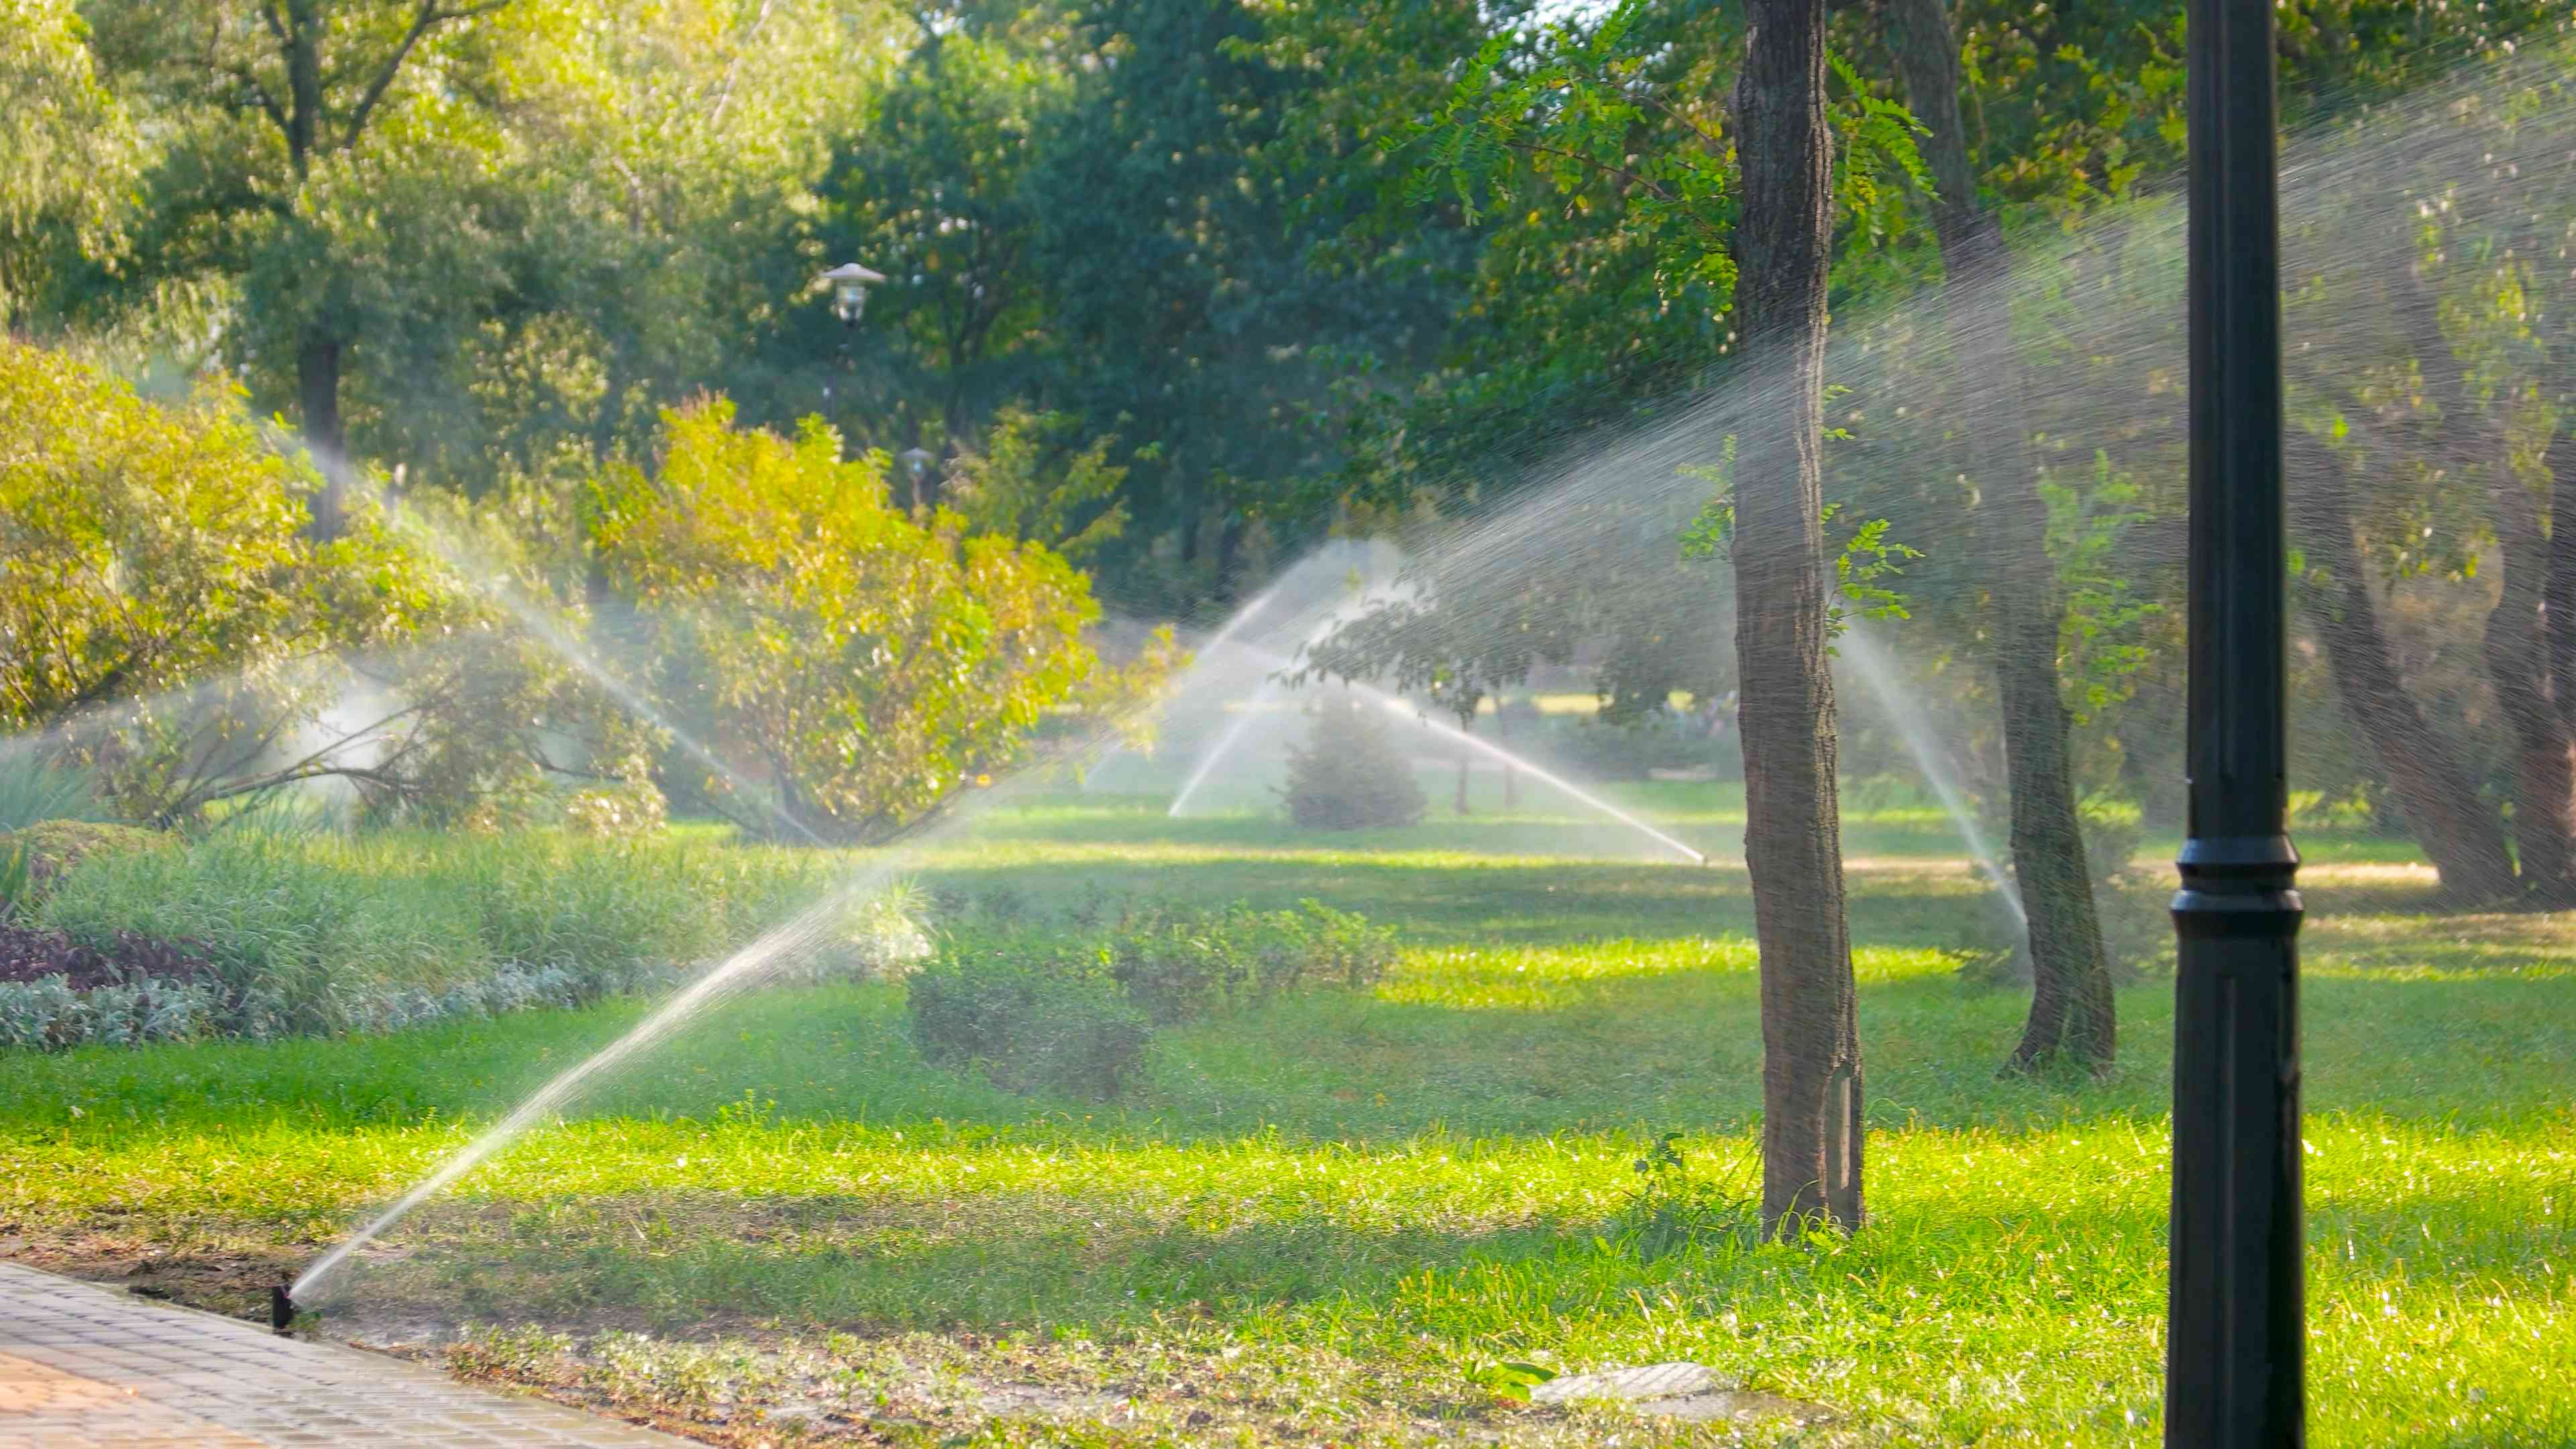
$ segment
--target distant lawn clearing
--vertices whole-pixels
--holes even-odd
[[[477,1174],[370,1255],[323,1331],[445,1354],[459,1369],[618,1409],[723,1443],[831,1439],[935,1443],[1426,1442],[1467,1431],[1526,1443],[2141,1444],[2159,1432],[2171,983],[2153,973],[2121,991],[2121,1065],[2104,1081],[1996,1079],[2026,1001],[1959,978],[1961,956],[1993,940],[1993,906],[1937,817],[1909,807],[1849,822],[1870,1115],[1870,1227],[1850,1240],[1762,1246],[1734,1229],[1722,1203],[1748,1188],[1761,1047],[1742,869],[1596,858],[1631,847],[1534,795],[1524,811],[1333,840],[1247,817],[1169,821],[1158,802],[1071,796],[998,817],[923,856],[917,878],[934,890],[1329,903],[1402,930],[1406,955],[1375,993],[1314,995],[1158,1038],[1146,1087],[1115,1103],[1018,1097],[920,1062],[896,985],[783,988],[730,1005]],[[2430,875],[2389,841],[2306,839],[2310,1403],[2319,1445],[2576,1444],[2576,917],[2545,914],[2427,915]],[[542,1080],[623,1029],[643,1003],[621,1002],[382,1037],[0,1055],[0,1243],[11,1256],[241,1311]],[[1521,1408],[1476,1381],[1484,1364],[1521,1359],[1570,1370],[1676,1359],[1837,1413],[1807,1430],[1645,1420],[1619,1410]],[[1671,1130],[1714,1205],[1689,1232],[1662,1229],[1630,1163]],[[1707,847],[1735,846],[1723,788],[1671,785],[1622,792]],[[2141,883],[2134,914],[2150,926],[2165,884]]]

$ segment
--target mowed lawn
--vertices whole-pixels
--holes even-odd
[[[1326,901],[1402,931],[1402,962],[1373,994],[1322,993],[1157,1036],[1149,1082],[1117,1103],[1019,1097],[923,1064],[907,1039],[900,985],[781,988],[725,1006],[468,1179],[365,1256],[322,1326],[369,1342],[450,1345],[452,1365],[744,1445],[794,1436],[993,1443],[1422,1442],[1469,1433],[1527,1443],[2137,1444],[2158,1434],[2171,983],[2155,959],[2121,991],[2121,1062],[2105,1079],[1998,1079],[2026,998],[1962,978],[1959,963],[1995,939],[1995,906],[1936,813],[1857,812],[1847,831],[1867,1068],[1869,1227],[1851,1238],[1763,1245],[1723,1205],[1750,1193],[1761,1042],[1743,870],[1660,861],[1614,832],[1550,816],[1551,805],[1327,839],[1249,817],[1170,821],[1156,802],[1064,796],[996,815],[918,855],[916,879],[954,898]],[[2342,1445],[2576,1445],[2576,917],[2429,912],[2430,877],[2399,844],[2311,836],[2305,1009],[2313,1440]],[[644,1009],[622,1003],[379,1038],[0,1055],[0,1252],[238,1310]],[[1692,1358],[1751,1388],[1831,1407],[1829,1423],[1759,1429],[1523,1408],[1478,1377],[1507,1359],[1571,1370]],[[1625,795],[1683,836],[1730,856],[1741,827],[1726,790],[1675,785]],[[1675,1131],[1704,1204],[1682,1231],[1640,1199],[1636,1158]],[[2140,882],[2122,939],[2152,947],[2160,884]]]

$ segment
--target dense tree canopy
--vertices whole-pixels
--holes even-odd
[[[896,501],[1060,546],[1118,615],[1213,617],[1333,530],[1402,537],[1423,560],[1421,586],[1342,662],[1380,663],[1468,718],[1540,670],[1583,670],[1620,720],[1736,689],[1721,630],[1673,620],[1669,600],[1698,589],[1729,619],[1723,551],[1681,544],[1730,480],[1727,441],[1762,390],[1736,335],[1739,11],[1663,0],[1576,7],[1413,0],[958,3],[903,9],[866,0],[533,5],[520,0],[13,0],[0,14],[0,301],[16,334],[85,350],[163,397],[212,368],[338,460],[526,521],[568,596],[611,586],[577,494],[601,469],[648,458],[663,411],[720,393],[745,423],[792,434],[812,414],[890,472]],[[2070,722],[2068,792],[2168,809],[2176,701],[2180,390],[2176,385],[2181,6],[2040,6],[1956,5],[1956,122],[1907,69],[1900,6],[1834,7],[1825,37],[1836,166],[1823,493],[1841,519],[1917,549],[1899,580],[1914,669],[1968,703],[1970,774],[2003,780],[1997,658],[2048,654]],[[2280,12],[2285,117],[2293,130],[2290,326],[2334,347],[2329,367],[2292,355],[2302,652],[2302,773],[2327,801],[2416,829],[2463,892],[2576,887],[2576,767],[2566,768],[2576,568],[2557,544],[2565,385],[2565,160],[2549,150],[2566,38],[2551,7],[2305,0]],[[2022,416],[1999,429],[1967,391],[1957,343],[1917,304],[1959,261],[1950,217],[1984,217],[2008,254],[2007,332]],[[1997,526],[2048,553],[2055,628],[1998,613]],[[887,275],[857,327],[835,321],[812,278],[847,259]],[[2018,456],[2039,502],[2005,510],[1985,475]]]

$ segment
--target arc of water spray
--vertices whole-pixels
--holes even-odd
[[[1575,786],[1563,778],[1502,747],[1425,714],[1405,700],[1363,685],[1353,688],[1398,716],[1409,716],[1435,732],[1497,760],[1515,766],[1547,784],[1638,831],[1697,865],[1707,865],[1708,855],[1605,800]]]
[[[1683,842],[1633,814],[1513,752],[1427,714],[1400,697],[1363,683],[1349,682],[1352,691],[1396,715],[1410,719],[1444,737],[1521,770],[1574,799],[1631,828],[1695,864],[1706,865],[1709,855]],[[1239,644],[1233,647],[1266,661],[1275,671],[1292,666],[1293,662],[1273,652]]]
[[[1202,652],[1211,653],[1229,646],[1236,636],[1270,605],[1285,587],[1292,571],[1282,573],[1279,579],[1234,613],[1202,647]]]
[[[1201,757],[1167,811],[1168,817],[1182,817],[1191,799],[1210,778],[1282,689],[1278,668],[1265,667],[1259,684],[1240,718],[1231,723],[1212,748]],[[1307,637],[1308,648],[1324,639],[1341,620],[1342,612],[1334,609]],[[1209,643],[1210,652],[1231,643],[1230,636],[1251,616],[1249,608]]]
[[[350,1256],[375,1240],[435,1194],[452,1185],[573,1100],[580,1091],[604,1073],[675,1034],[696,1013],[728,995],[750,987],[774,969],[790,963],[821,940],[839,911],[883,886],[928,843],[994,806],[1017,786],[1043,773],[1034,765],[999,786],[978,792],[975,802],[948,817],[936,830],[915,837],[889,858],[876,863],[800,915],[739,950],[660,1004],[642,1021],[602,1049],[547,1082],[499,1122],[440,1163],[430,1174],[301,1273],[288,1290],[290,1298],[307,1307]],[[1091,748],[1114,738],[1113,726],[1090,737]]]
[[[310,1307],[313,1295],[343,1262],[435,1194],[460,1179],[568,1103],[588,1082],[669,1036],[694,1013],[725,994],[751,983],[767,968],[794,959],[794,953],[816,941],[834,913],[891,873],[882,867],[831,895],[792,921],[745,947],[663,1002],[639,1024],[595,1054],[552,1079],[503,1119],[453,1155],[368,1223],[302,1272],[290,1287],[288,1296]]]
[[[2026,930],[2029,922],[2021,894],[1969,807],[1963,784],[1949,755],[1923,725],[1921,713],[1902,699],[1889,662],[1877,645],[1857,628],[1847,630],[1839,641],[1839,654],[1849,660],[1907,747],[1982,872],[1992,881],[2020,929]]]
[[[816,846],[829,844],[819,834],[764,796],[710,750],[672,722],[639,691],[617,675],[568,632],[544,608],[524,597],[510,581],[468,556],[449,539],[381,492],[368,490],[387,518],[559,655],[637,715],[666,733],[678,747],[722,779],[738,796],[748,800]]]

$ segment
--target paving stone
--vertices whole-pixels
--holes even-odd
[[[1747,1390],[1723,1380],[1703,1364],[1672,1362],[1558,1377],[1530,1389],[1533,1404],[1561,1404],[1584,1400],[1624,1401],[1637,1412],[1692,1421],[1747,1423],[1784,1417],[1814,1424],[1834,1417],[1826,1406],[1759,1391]]]
[[[429,1368],[342,1347],[277,1337],[258,1325],[123,1294],[0,1261],[0,1449],[278,1449],[307,1445],[428,1446],[559,1446],[563,1449],[672,1449],[682,1441],[532,1398],[519,1398],[456,1382]]]
[[[1558,1377],[1533,1387],[1530,1394],[1532,1403],[1556,1403],[1584,1399],[1607,1399],[1628,1401],[1676,1398],[1707,1392],[1719,1387],[1715,1373],[1704,1365],[1690,1362],[1671,1362]]]

